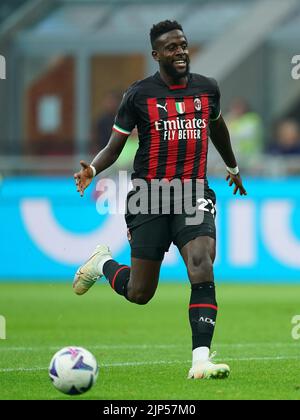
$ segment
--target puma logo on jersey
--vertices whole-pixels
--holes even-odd
[[[158,104],[157,105],[158,108],[164,109],[164,110],[167,114],[167,104],[166,102],[165,106]]]

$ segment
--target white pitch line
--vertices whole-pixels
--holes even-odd
[[[0,373],[23,372],[32,372],[45,371],[49,369],[47,368],[36,367],[32,368],[0,368]]]
[[[241,361],[239,362],[248,361],[274,361],[293,360],[300,360],[300,356],[268,356],[264,357],[260,357],[236,358],[226,358],[226,361],[230,362],[231,361]]]
[[[83,347],[87,348],[91,350],[117,350],[136,349],[140,350],[157,348],[158,349],[165,349],[183,347],[187,347],[183,345],[166,345],[158,344],[150,345],[148,344],[126,345],[127,344],[121,345],[77,345],[67,346],[62,344],[55,346],[47,346],[25,347],[17,347],[19,346],[11,347],[0,347],[0,353],[6,351],[21,351],[19,352],[28,351],[43,351],[41,350],[50,351],[56,351],[63,347],[70,347],[74,346]]]
[[[114,350],[139,349],[143,350],[150,349],[158,349],[181,348],[186,348],[186,345],[180,344],[152,344],[136,344],[130,345],[131,344],[126,344],[122,345],[85,345],[83,346],[91,350]],[[231,343],[233,344],[225,343],[220,343],[215,345],[216,348],[228,347],[229,348],[238,348],[261,347],[300,347],[300,342],[295,342],[293,343]],[[0,346],[0,352],[10,351],[14,352],[39,351],[45,350],[46,351],[56,351],[64,346],[63,344],[60,344],[56,346],[48,346],[22,347],[16,346],[10,347]]]
[[[101,366],[106,367],[122,367],[131,366],[156,365],[167,365],[176,364],[191,363],[191,361],[190,360],[182,361],[177,360],[173,360],[171,361],[166,361],[132,362],[118,363],[104,364]],[[226,358],[226,361],[269,361],[290,360],[300,360],[300,356],[283,356],[273,357],[269,356],[271,357],[261,357],[239,358]]]
[[[159,361],[155,361],[131,362],[107,363],[100,364],[100,368],[117,367],[128,367],[147,366],[162,365],[185,364],[189,364],[191,360],[178,360],[166,361],[163,360]],[[277,357],[265,357],[231,358],[226,358],[226,361],[238,362],[261,361],[272,361],[295,360],[300,360],[300,356],[279,356]],[[26,372],[30,372],[47,371],[49,368],[41,367],[25,368],[19,367],[21,368],[0,368],[0,373]]]

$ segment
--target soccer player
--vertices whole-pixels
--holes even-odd
[[[171,210],[168,214],[152,214],[133,214],[129,208],[128,202],[138,191],[137,187],[128,193],[126,219],[131,250],[131,267],[120,264],[114,260],[108,247],[100,244],[86,263],[78,269],[74,279],[73,287],[76,294],[83,295],[100,277],[105,276],[114,290],[131,302],[144,305],[153,297],[158,284],[160,270],[164,255],[172,242],[177,246],[185,263],[191,287],[189,314],[192,336],[192,365],[187,378],[226,378],[230,372],[229,365],[213,363],[210,351],[218,309],[216,298],[213,269],[216,252],[215,195],[208,185],[206,174],[208,144],[209,136],[222,158],[227,168],[227,180],[230,186],[234,186],[234,194],[246,195],[232,148],[228,131],[220,110],[220,93],[216,80],[197,74],[190,73],[188,43],[181,25],[175,21],[166,20],[153,26],[150,33],[153,59],[159,64],[159,71],[154,75],[133,84],[125,94],[119,108],[108,145],[89,164],[81,160],[81,170],[74,175],[78,190],[82,196],[94,177],[112,165],[118,158],[132,130],[137,126],[139,137],[139,147],[134,161],[133,186],[137,179],[145,180],[149,186],[156,180],[179,180],[183,186],[187,181],[204,186],[204,195],[200,201],[203,220],[196,224],[186,224],[186,211],[178,214]],[[176,198],[173,194],[173,205]]]

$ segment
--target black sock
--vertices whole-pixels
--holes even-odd
[[[123,265],[118,264],[115,260],[109,260],[104,263],[103,269],[103,273],[108,280],[112,288],[119,294],[127,298],[127,285],[129,281],[130,277],[130,267]]]
[[[192,343],[193,349],[200,347],[206,347],[210,348],[214,332],[217,315],[217,311],[218,311],[215,293],[215,286],[213,282],[208,282],[195,285],[192,285],[192,289],[189,310],[189,318],[192,331]]]

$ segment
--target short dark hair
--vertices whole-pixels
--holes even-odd
[[[166,21],[162,21],[157,24],[153,25],[152,30],[151,28],[150,35],[151,43],[153,50],[155,47],[155,43],[156,39],[160,37],[162,35],[173,30],[179,30],[183,31],[183,29],[181,25],[176,21],[164,20]]]

